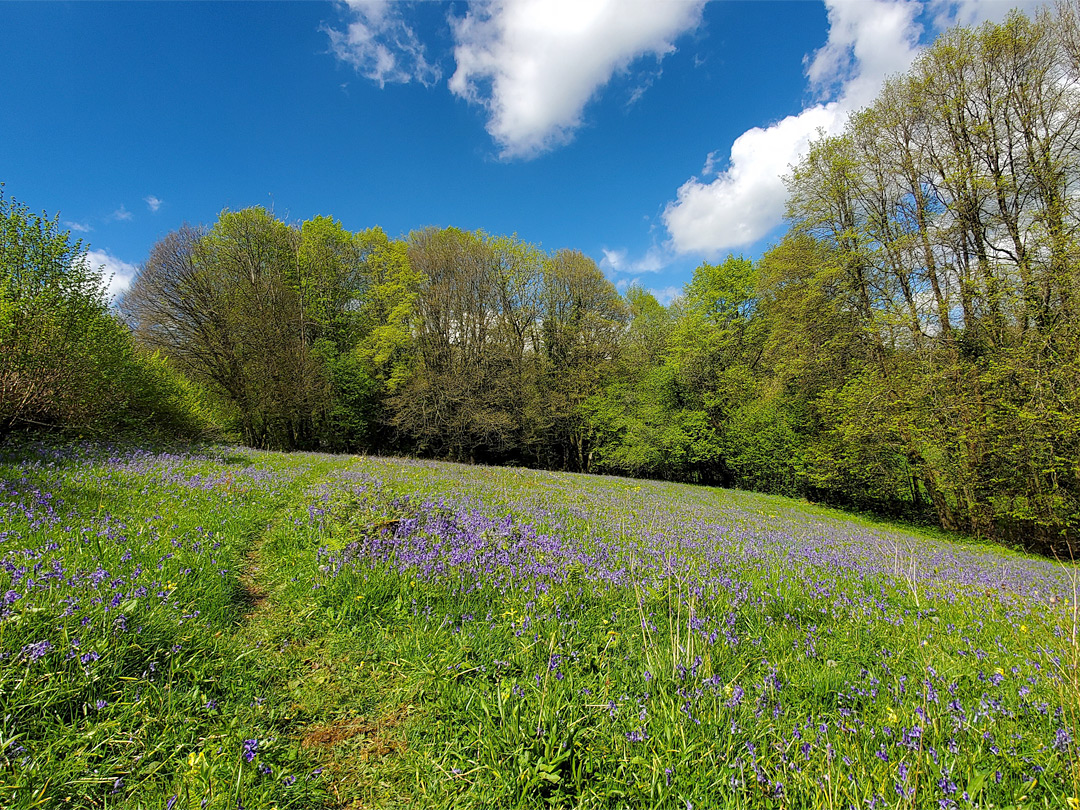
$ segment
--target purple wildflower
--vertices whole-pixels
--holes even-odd
[[[26,645],[22,648],[21,655],[27,657],[31,663],[43,657],[54,648],[52,644],[49,640],[42,640],[37,642]]]

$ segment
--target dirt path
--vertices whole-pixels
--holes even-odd
[[[257,614],[267,609],[268,592],[260,580],[261,570],[261,549],[266,537],[266,530],[254,537],[245,553],[243,566],[238,578],[241,590],[242,619],[247,624]]]

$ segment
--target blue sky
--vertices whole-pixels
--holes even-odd
[[[635,280],[668,301],[701,262],[736,252],[755,257],[782,232],[783,188],[779,178],[818,129],[837,131],[848,113],[874,98],[883,77],[903,70],[943,25],[1002,18],[1012,4],[1001,0],[856,0],[740,2],[684,0],[530,0],[417,4],[359,0],[354,2],[198,3],[0,3],[0,178],[8,195],[59,218],[91,247],[91,259],[114,277],[112,291],[121,291],[157,239],[184,223],[212,223],[221,210],[263,204],[291,222],[327,213],[354,231],[379,224],[393,237],[430,224],[515,234],[548,250],[576,247],[594,258],[621,289]]]

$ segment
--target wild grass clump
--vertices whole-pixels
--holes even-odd
[[[81,807],[327,807],[415,805],[437,807],[1065,807],[1080,798],[1076,567],[866,524],[790,500],[678,485],[406,461],[210,451],[169,455],[80,447],[40,450],[2,467],[0,670],[0,805],[16,807],[65,803]]]

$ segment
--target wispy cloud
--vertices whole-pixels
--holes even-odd
[[[90,266],[101,271],[107,282],[107,296],[113,302],[129,288],[138,272],[137,266],[122,260],[105,251],[92,250],[87,252],[86,259]]]
[[[119,208],[114,211],[109,217],[110,220],[117,221],[129,221],[133,219],[133,215],[132,212],[128,211],[122,203]]]
[[[610,273],[653,273],[662,271],[669,265],[671,257],[670,253],[661,247],[653,245],[642,255],[636,258],[631,258],[627,249],[602,249],[603,257],[599,264],[600,268]]]
[[[658,65],[655,70],[640,77],[631,92],[626,103],[626,107],[630,108],[643,98],[646,93],[652,86],[657,81],[662,77],[663,73],[662,67]]]
[[[160,209],[163,204],[163,200],[154,195],[149,195],[143,199],[150,211],[155,213]]]
[[[412,28],[406,21],[402,11],[406,4],[380,0],[347,0],[348,13],[351,18],[344,30],[328,27],[323,29],[330,39],[331,50],[337,58],[353,67],[359,74],[383,87],[389,83],[405,83],[416,81],[426,86],[434,85],[442,77],[439,66],[428,61],[425,48]]]
[[[72,231],[80,233],[90,233],[93,229],[90,224],[76,221],[64,221],[63,225]]]

